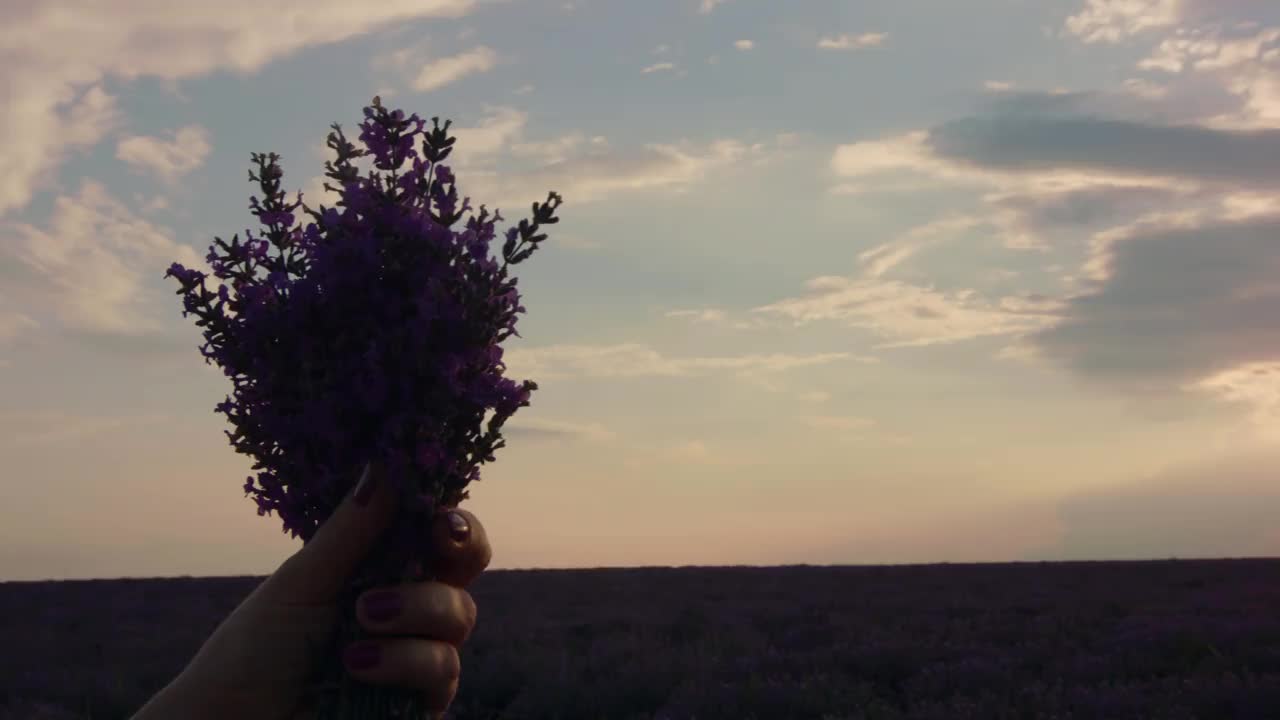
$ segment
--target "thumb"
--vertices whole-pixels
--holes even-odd
[[[347,585],[353,573],[389,525],[394,514],[397,497],[385,481],[384,469],[375,464],[367,465],[357,485],[303,547],[285,561],[270,579],[276,599],[291,604],[320,604],[333,602]]]

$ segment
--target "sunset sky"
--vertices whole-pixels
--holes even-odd
[[[0,13],[0,580],[267,574],[299,546],[242,491],[253,461],[228,445],[226,417],[213,411],[233,387],[197,350],[204,340],[164,271],[175,261],[203,270],[210,243],[259,226],[248,210],[250,152],[279,152],[286,188],[312,207],[338,199],[321,190],[330,122],[356,141],[362,108],[378,93],[386,107],[454,120],[458,142],[451,160],[461,192],[517,221],[552,189],[566,200],[543,248],[515,270],[527,311],[507,345],[507,376],[541,386],[504,429],[507,440],[465,504],[489,529],[494,569],[658,565],[848,564],[1280,555],[1280,4],[1240,0],[992,0],[859,3],[830,0],[441,0],[222,2],[15,0]]]

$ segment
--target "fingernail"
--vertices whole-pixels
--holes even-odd
[[[377,484],[377,473],[374,468],[372,462],[366,464],[366,466],[361,478],[354,492],[353,498],[358,505],[362,506],[366,506],[372,496]]]
[[[457,542],[464,542],[468,539],[470,532],[470,527],[466,518],[459,513],[450,510],[447,514],[451,537]]]
[[[380,658],[380,647],[372,642],[358,642],[348,647],[344,654],[344,660],[348,667],[355,670],[364,670],[376,666]]]
[[[374,622],[384,622],[395,617],[401,612],[403,605],[402,599],[399,593],[394,591],[377,591],[365,596],[362,601],[366,616]]]

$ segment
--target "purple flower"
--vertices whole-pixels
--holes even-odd
[[[507,267],[524,260],[545,237],[537,228],[558,222],[553,215],[562,198],[551,192],[546,203],[533,205],[534,220],[507,230],[501,266],[487,252],[501,214],[490,216],[483,206],[460,233],[450,229],[471,206],[465,197],[459,210],[456,177],[443,163],[454,141],[434,118],[431,133],[418,116],[386,111],[375,96],[360,128],[367,152],[347,142],[336,122],[327,140],[338,160],[325,166],[343,198],[336,208],[309,209],[301,201],[285,204],[277,155],[251,154],[266,201],[251,196],[250,208],[266,228],[265,237],[215,239],[207,258],[216,277],[227,282],[211,292],[204,286],[205,274],[174,263],[165,275],[177,278],[185,315],[195,314],[207,340],[201,354],[220,365],[234,383],[234,395],[214,409],[227,415],[235,430],[228,434],[237,451],[253,457],[260,472],[246,484],[246,492],[255,495],[261,512],[278,512],[286,532],[307,541],[342,497],[319,486],[323,467],[350,485],[370,458],[406,469],[387,478],[408,498],[423,494],[434,507],[458,504],[475,466],[503,445],[499,429],[516,408],[526,406],[536,383],[503,378],[499,342],[513,334],[520,307],[516,281],[507,277]],[[392,183],[374,172],[361,179],[349,160],[372,153],[376,169],[394,171],[412,159],[412,170]],[[293,211],[301,205],[314,221],[295,229]],[[486,408],[498,411],[486,429],[480,427]],[[423,445],[418,431],[428,427],[432,436]],[[412,141],[422,133],[421,157]]]
[[[536,230],[559,221],[553,214],[562,200],[554,191],[545,203],[533,203],[533,219],[506,231],[500,266],[488,253],[501,214],[481,208],[460,233],[450,229],[470,208],[470,197],[458,204],[456,177],[443,162],[455,143],[435,117],[429,133],[418,116],[386,111],[375,96],[359,134],[368,150],[355,149],[335,122],[327,139],[338,158],[325,166],[342,197],[336,209],[284,202],[277,154],[251,154],[266,202],[250,197],[250,207],[266,230],[265,237],[215,238],[207,258],[214,275],[225,282],[213,293],[204,286],[205,274],[174,263],[164,275],[179,280],[184,316],[194,314],[206,340],[200,351],[232,380],[233,394],[214,407],[234,428],[226,434],[235,450],[256,460],[243,489],[256,500],[258,515],[277,513],[286,532],[307,542],[342,500],[368,460],[380,462],[403,501],[383,549],[365,565],[352,588],[404,579],[405,567],[421,567],[429,551],[430,515],[467,498],[466,485],[480,479],[479,466],[505,445],[499,429],[518,408],[527,406],[537,383],[505,378],[500,343],[515,332],[516,316],[525,310],[507,268],[526,259],[546,236]],[[360,177],[350,160],[372,153],[376,169],[394,173],[411,160],[412,170],[399,178]],[[314,221],[294,229],[294,210],[301,205]],[[356,632],[351,607],[345,632]],[[413,139],[423,135],[420,156]],[[486,411],[495,411],[485,428]]]

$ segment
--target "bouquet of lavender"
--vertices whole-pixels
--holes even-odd
[[[366,635],[355,617],[355,597],[373,585],[423,581],[433,514],[468,497],[465,486],[480,479],[479,466],[505,445],[499,429],[518,408],[527,406],[537,383],[504,379],[501,341],[515,333],[516,314],[526,311],[506,268],[527,259],[546,236],[538,227],[555,223],[560,197],[552,191],[544,204],[533,203],[533,219],[506,230],[501,267],[488,253],[500,213],[474,212],[461,233],[450,229],[470,207],[470,197],[459,206],[455,178],[443,162],[455,141],[434,117],[430,133],[418,116],[386,111],[375,96],[359,136],[387,178],[371,170],[363,180],[349,161],[367,153],[348,142],[335,122],[327,139],[338,161],[325,163],[326,175],[340,184],[341,210],[302,207],[315,221],[301,230],[291,214],[302,202],[285,205],[277,154],[252,154],[266,203],[251,196],[250,208],[268,230],[266,239],[234,236],[229,245],[217,236],[207,258],[217,278],[232,282],[210,293],[203,273],[175,263],[166,271],[180,282],[185,316],[194,312],[207,342],[200,349],[207,362],[216,361],[234,384],[234,396],[215,406],[236,429],[226,433],[236,451],[256,459],[244,490],[256,496],[259,515],[277,512],[286,531],[306,542],[344,498],[367,461],[379,462],[401,499],[397,517],[347,591],[326,667],[316,669],[323,718],[425,718],[421,696],[406,690],[363,685],[344,673],[339,648]],[[399,177],[396,170],[411,158],[413,170]],[[422,133],[421,159],[413,145]],[[483,429],[485,412],[494,412]]]

